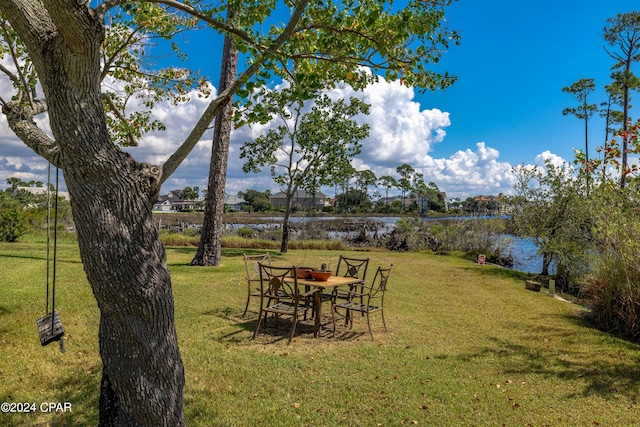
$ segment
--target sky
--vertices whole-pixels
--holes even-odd
[[[639,5],[629,0],[563,0],[530,2],[507,0],[459,0],[447,9],[447,26],[461,35],[460,45],[450,47],[434,69],[457,75],[457,83],[443,91],[421,93],[398,83],[381,80],[360,94],[371,104],[371,114],[364,120],[371,125],[370,136],[362,142],[362,153],[352,162],[357,169],[370,169],[379,177],[385,175],[397,176],[396,168],[406,162],[423,175],[426,182],[434,182],[450,198],[511,193],[515,181],[510,172],[515,165],[540,165],[547,159],[557,162],[572,161],[574,148],[584,149],[584,123],[573,116],[563,116],[562,109],[576,106],[577,102],[561,89],[582,78],[595,78],[596,90],[588,101],[594,103],[605,101],[604,86],[610,83],[612,60],[605,51],[602,30],[608,17],[634,10]],[[208,101],[195,96],[189,103],[178,106],[162,104],[156,106],[152,114],[166,123],[167,130],[146,135],[136,148],[127,149],[137,160],[158,164],[164,162],[186,136]],[[0,189],[9,177],[46,181],[46,162],[37,156],[12,134],[3,115],[0,119]],[[267,170],[260,174],[244,174],[238,154],[242,143],[265,133],[270,125],[238,128],[232,132],[226,192],[232,194],[249,189],[278,191]],[[192,153],[162,188],[161,194],[188,186],[207,187],[212,134],[211,130],[205,134]],[[221,45],[213,44],[204,31],[181,35],[180,41],[190,55],[189,66],[210,77],[214,87],[218,84]],[[593,147],[603,144],[604,122],[597,115],[589,121],[590,157],[598,156]],[[349,87],[333,90],[335,96],[350,96],[353,92]],[[0,77],[0,96],[8,95],[9,83]],[[49,129],[46,116],[37,119],[44,129]],[[333,195],[333,189],[324,188],[326,194]]]

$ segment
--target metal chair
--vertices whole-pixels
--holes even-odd
[[[304,293],[300,292],[297,281],[296,267],[275,267],[259,263],[261,292],[260,307],[257,326],[253,336],[254,340],[258,333],[262,322],[264,312],[265,323],[268,314],[271,313],[275,316],[276,325],[279,316],[288,316],[292,317],[292,325],[288,345],[292,342],[298,320],[306,315],[308,311],[312,310],[312,305],[309,304],[310,297],[312,297],[316,290],[311,290]],[[314,336],[318,335],[315,330]]]
[[[349,299],[343,302],[334,302],[332,305],[332,312],[333,330],[334,336],[336,329],[336,315],[342,316],[349,321],[350,328],[353,328],[353,312],[359,312],[366,316],[368,328],[372,341],[374,340],[370,319],[371,314],[377,312],[381,313],[382,320],[385,331],[387,331],[386,322],[384,316],[384,297],[386,290],[388,280],[393,264],[387,268],[378,267],[371,286],[364,285],[359,289],[355,289],[351,291]],[[344,310],[344,315],[339,314],[339,310]]]
[[[261,263],[270,266],[271,264],[270,254],[268,253],[253,255],[247,255],[245,252],[244,257],[246,270],[245,275],[245,279],[247,282],[247,297],[245,309],[242,316],[246,315],[251,297],[261,297],[260,286],[260,279],[259,264]]]
[[[369,258],[363,258],[365,259],[346,257],[340,254],[340,256],[336,270],[336,276],[351,277],[360,279],[364,285],[369,262]],[[336,289],[332,295],[323,295],[323,301],[330,300],[334,303],[338,300],[350,300],[351,296],[351,292],[355,289],[362,293],[362,288],[357,285],[351,285],[348,291],[344,290]],[[344,320],[348,322],[348,318]],[[361,298],[361,303],[364,303]]]
[[[358,278],[364,281],[366,279],[366,275],[369,261],[369,258],[362,259],[346,257],[341,254],[340,256],[336,270],[336,276],[351,277]]]

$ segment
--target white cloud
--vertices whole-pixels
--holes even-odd
[[[509,193],[515,181],[511,172],[512,166],[507,162],[499,162],[499,152],[495,149],[486,146],[485,142],[477,142],[475,152],[470,149],[460,150],[447,159],[433,159],[433,164],[431,168],[424,171],[425,178],[434,182],[442,189],[454,196],[463,198],[479,194],[490,194]]]
[[[331,91],[332,97],[345,97],[356,96],[366,101],[371,106],[369,115],[364,119],[371,127],[369,136],[362,141],[363,148],[360,158],[365,162],[396,167],[404,163],[410,164],[414,167],[419,167],[428,163],[427,153],[431,151],[436,143],[441,142],[447,133],[442,129],[450,125],[449,113],[434,109],[421,111],[419,103],[414,101],[414,89],[401,85],[398,81],[388,82],[381,78],[377,82],[369,86],[361,93],[357,93],[348,86],[337,88]]]
[[[24,181],[39,181],[46,182],[47,162],[37,155],[18,138],[9,127],[5,115],[0,113],[0,185],[4,185],[9,177],[16,177]],[[14,92],[11,82],[5,78],[0,78],[0,97],[6,100],[11,99]],[[49,133],[48,117],[45,115],[36,118],[36,122],[44,130]],[[14,69],[14,64],[7,58],[3,58],[0,62],[9,69]]]
[[[332,97],[360,96],[372,105],[370,115],[361,119],[371,125],[370,135],[362,143],[362,153],[352,162],[357,169],[370,169],[378,176],[388,175],[397,176],[395,168],[407,162],[424,176],[426,182],[433,181],[450,196],[465,197],[481,194],[509,193],[514,183],[510,163],[499,161],[500,153],[483,142],[475,142],[475,148],[461,149],[448,158],[432,157],[439,142],[446,144],[446,128],[451,125],[448,113],[437,109],[421,110],[421,105],[415,101],[413,89],[400,84],[381,80],[371,85],[358,95],[347,85],[329,91]],[[126,149],[138,160],[161,165],[185,139],[212,98],[198,98],[194,92],[190,102],[179,105],[160,103],[153,110],[153,118],[163,121],[168,129],[163,132],[154,132],[143,137],[138,147]],[[8,177],[15,176],[25,180],[46,180],[46,162],[31,151],[8,129],[5,116],[0,116],[0,178],[4,183]],[[239,159],[240,145],[265,133],[272,125],[245,126],[232,132],[227,179],[227,191],[234,194],[249,188],[278,190],[267,167],[261,174],[245,174],[242,170],[243,159]],[[208,179],[212,130],[208,130],[180,168],[165,183],[163,191],[191,186],[206,188]],[[544,159],[550,159],[555,165],[563,159],[547,151],[536,157],[535,164],[544,163]],[[5,95],[11,88],[0,78],[0,95]],[[49,132],[48,118],[45,114],[37,120]]]
[[[539,154],[535,158],[535,166],[544,167],[546,162],[548,162],[557,167],[562,167],[568,165],[567,161],[561,157],[555,154],[550,152],[549,150],[545,150],[545,151]]]

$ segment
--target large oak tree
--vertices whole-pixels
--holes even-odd
[[[171,284],[165,253],[152,217],[152,207],[162,185],[195,146],[216,115],[235,94],[248,99],[269,80],[290,75],[310,93],[342,81],[361,89],[381,74],[390,79],[399,78],[410,85],[426,90],[445,87],[454,80],[448,75],[435,73],[431,68],[456,35],[443,28],[444,9],[451,0],[411,0],[401,6],[386,0],[343,1],[291,0],[282,1],[232,1],[233,19],[227,19],[227,3],[210,3],[202,1],[156,0],[145,1],[111,0],[92,2],[69,0],[0,0],[0,54],[15,58],[17,67],[11,70],[3,61],[0,72],[12,81],[16,91],[11,99],[0,99],[2,110],[15,134],[38,154],[62,169],[70,195],[82,262],[100,311],[99,341],[103,367],[100,403],[100,425],[180,426],[185,424],[183,409],[184,370],[177,342]],[[135,145],[144,130],[161,129],[161,125],[149,121],[149,115],[125,109],[126,101],[135,97],[130,85],[122,97],[104,87],[105,78],[144,82],[148,69],[124,59],[144,48],[115,41],[129,40],[146,31],[166,38],[186,27],[206,24],[221,33],[231,35],[244,63],[235,81],[213,99],[183,143],[162,165],[145,164],[119,149],[118,144]],[[184,94],[185,75],[172,69],[144,92],[146,106],[171,82],[178,84],[177,99]],[[52,136],[38,126],[35,117],[48,112]],[[259,120],[263,111],[248,102],[249,120]]]

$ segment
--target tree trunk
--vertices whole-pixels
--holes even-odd
[[[294,192],[287,192],[286,197],[286,203],[282,226],[282,238],[280,252],[283,253],[288,253],[288,245],[290,237],[290,216],[292,208],[293,196]]]
[[[628,124],[629,96],[630,89],[629,84],[629,79],[631,63],[630,57],[625,64],[625,69],[623,91],[623,127],[622,148],[621,153],[622,157],[621,164],[621,174],[620,187],[625,189],[626,183],[627,172],[628,166],[628,134],[627,136]]]
[[[609,132],[611,117],[610,119],[611,113],[611,96],[610,94],[607,102],[607,106],[605,120],[605,135],[604,142],[603,147],[604,145],[604,151],[602,169],[602,183],[604,183],[606,179],[606,173],[607,159],[608,155],[607,150],[609,143],[608,139],[609,137]]]
[[[182,412],[184,375],[174,323],[174,309],[170,278],[164,250],[151,214],[152,203],[144,181],[145,168],[140,169],[127,155],[117,154],[103,163],[112,165],[111,174],[101,173],[103,178],[88,180],[86,174],[67,169],[65,179],[71,196],[73,212],[83,264],[100,310],[99,338],[103,369],[100,403],[100,425],[171,426],[185,425]]]
[[[201,238],[194,258],[190,265],[205,266],[219,266],[221,262],[221,244],[223,224],[225,189],[232,120],[231,117],[233,109],[232,102],[229,102],[217,116],[215,123],[207,194]],[[219,92],[232,85],[236,77],[238,54],[233,45],[232,39],[226,35],[224,43]]]
[[[552,254],[545,252],[543,253],[542,268],[541,275],[546,276],[550,275],[549,274],[549,268],[553,258]]]
[[[82,262],[100,311],[99,344],[103,367],[100,403],[100,426],[184,426],[183,405],[184,374],[174,323],[174,309],[170,278],[164,250],[152,217],[152,206],[160,185],[161,168],[137,162],[115,146],[109,136],[101,98],[100,77],[100,47],[104,38],[103,22],[82,3],[50,0],[46,10],[41,2],[23,2],[19,7],[0,1],[1,10],[23,37],[39,76],[45,96],[54,141],[39,130],[31,117],[17,114],[23,106],[6,104],[3,108],[11,127],[24,142],[63,170],[70,197]]]
[[[63,140],[61,162],[72,204],[72,208],[83,265],[100,310],[99,338],[103,369],[100,405],[101,425],[177,426],[185,424],[182,412],[184,376],[174,323],[174,310],[170,277],[163,248],[152,215],[153,198],[157,191],[160,168],[135,162],[129,155],[120,151],[110,142],[98,91],[93,95],[90,106],[86,101],[82,108],[77,108],[77,92],[54,89],[49,95],[52,130],[57,140]]]
[[[587,107],[585,105],[585,154],[587,164],[589,161],[589,152],[588,133],[588,124],[589,118],[586,112],[587,111]]]
[[[87,88],[89,93],[79,93],[83,88],[67,90],[55,77],[62,70],[51,70],[48,99],[52,130],[61,146],[61,164],[70,196],[83,265],[100,310],[99,338],[103,369],[100,404],[100,424],[121,426],[184,426],[183,407],[184,374],[174,323],[174,309],[170,278],[164,249],[152,216],[153,199],[157,191],[160,175],[158,167],[135,162],[131,156],[118,150],[109,139],[103,112],[97,77],[87,80],[96,86]],[[82,107],[78,108],[80,98]]]

